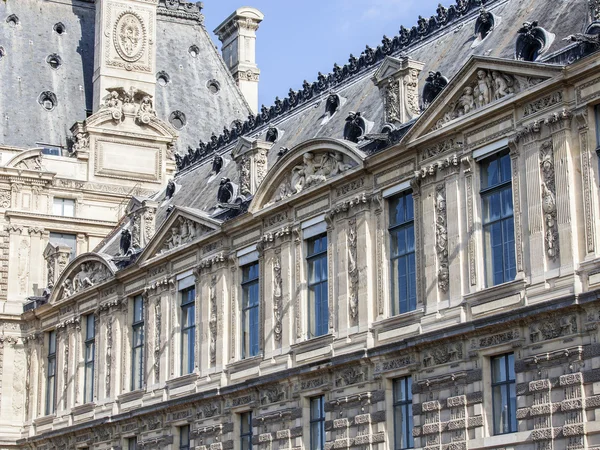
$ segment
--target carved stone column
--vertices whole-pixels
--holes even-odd
[[[575,112],[575,122],[578,128],[581,163],[581,178],[583,198],[582,197],[585,228],[585,249],[586,259],[590,259],[594,258],[595,250],[595,231],[594,208],[593,181],[592,156],[590,151],[589,138],[588,111],[586,105],[584,109]],[[600,8],[600,3],[597,3],[596,7]]]
[[[554,167],[556,187],[556,217],[559,240],[559,247],[561,271],[572,271],[575,261],[579,260],[577,203],[574,197],[579,196],[580,178],[575,176],[577,167],[576,160],[580,156],[577,148],[571,145],[571,134],[570,130],[572,114],[568,111],[564,110],[545,120],[551,130],[554,161],[558,162]]]
[[[232,156],[238,168],[239,180],[239,193],[243,196],[254,195],[258,187],[262,183],[267,171],[267,154],[274,144],[257,139],[248,139],[244,137],[240,137],[236,147],[232,152]]]
[[[469,287],[466,291],[470,292],[477,283],[477,266],[476,261],[477,247],[474,230],[474,204],[473,173],[472,169],[474,163],[471,157],[467,156],[460,159],[463,166],[464,184],[464,196],[466,208],[466,226],[467,250],[468,272]]]
[[[425,64],[414,60],[405,56],[399,59],[388,55],[372,78],[373,81],[379,89],[384,100],[385,110],[385,122],[392,124],[398,124],[405,123],[416,117],[420,114],[418,77]]]

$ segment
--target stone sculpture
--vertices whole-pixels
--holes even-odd
[[[439,72],[430,71],[428,76],[425,81],[423,92],[423,109],[429,108],[429,106],[439,94],[448,84],[448,79]]]

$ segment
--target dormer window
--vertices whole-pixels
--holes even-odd
[[[522,28],[518,30],[519,35],[517,39],[515,57],[517,60],[530,61],[534,61],[544,52],[549,48],[555,38],[554,34],[550,33],[543,28],[538,26],[537,20],[532,22],[525,22]]]

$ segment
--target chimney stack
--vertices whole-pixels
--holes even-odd
[[[260,72],[256,63],[255,47],[256,37],[256,31],[265,16],[259,10],[249,7],[243,7],[238,9],[217,27],[214,32],[222,43],[222,55],[225,62],[255,116],[258,112],[258,85]]]

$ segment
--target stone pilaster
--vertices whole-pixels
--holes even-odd
[[[267,154],[274,144],[257,139],[248,139],[241,136],[235,148],[232,152],[232,156],[238,168],[238,173],[239,193],[243,196],[255,195],[258,186],[262,183],[267,171]]]

